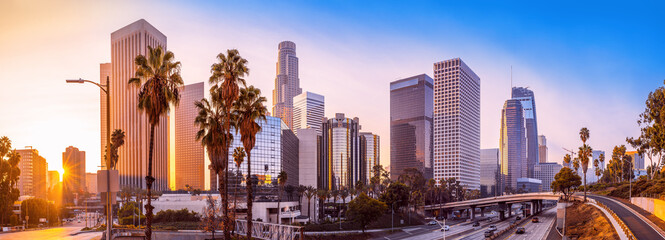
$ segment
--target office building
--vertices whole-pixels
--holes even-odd
[[[535,97],[533,91],[522,87],[512,87],[512,99],[518,99],[522,105],[523,115],[525,128],[526,148],[526,157],[527,175],[529,178],[533,178],[533,171],[535,164],[539,163],[539,151],[538,138],[537,123],[536,110]]]
[[[52,188],[60,182],[60,176],[58,171],[48,171],[47,182],[47,190]]]
[[[393,181],[397,180],[398,176],[407,168],[415,168],[422,172],[424,177],[428,179],[433,177],[432,161],[433,157],[433,107],[434,103],[433,94],[433,79],[425,74],[415,76],[390,82],[390,147],[391,152],[390,167],[391,165],[390,176]]]
[[[498,148],[494,148],[490,149],[481,149],[480,168],[480,193],[482,197],[498,196],[503,192],[500,188],[500,176],[499,165],[500,153]]]
[[[363,164],[363,170],[361,180],[365,185],[369,185],[371,177],[373,176],[372,172],[373,166],[379,165],[380,161],[380,139],[378,135],[367,132],[359,132],[360,142],[360,152],[361,164]]]
[[[86,177],[85,173],[86,163],[85,151],[81,151],[77,148],[72,146],[67,147],[65,152],[62,153],[62,165],[64,170],[63,177],[63,192],[70,193],[79,193],[85,191],[86,183]]]
[[[86,173],[86,184],[87,192],[89,193],[96,194],[98,193],[97,184],[97,173]]]
[[[100,64],[100,72],[105,83],[104,74],[110,74],[111,88],[111,130],[122,129],[126,135],[125,143],[118,151],[119,160],[116,168],[119,172],[120,187],[146,188],[145,177],[148,171],[148,155],[150,144],[150,126],[146,114],[139,111],[137,99],[139,88],[128,86],[128,80],[135,76],[134,58],[139,55],[145,56],[148,52],[148,46],[155,48],[160,45],[166,50],[167,37],[145,20],[141,19],[111,33],[111,55],[110,72],[107,64]],[[168,117],[165,115],[160,117],[159,124],[154,128],[153,163],[152,175],[155,179],[152,188],[159,191],[168,190],[168,175],[169,171],[168,156]],[[102,156],[104,156],[106,129],[106,112],[103,104],[106,100],[106,96],[102,94],[100,96],[103,108],[101,113]],[[102,165],[105,166],[104,157],[102,157]]]
[[[293,98],[302,93],[302,89],[300,87],[298,73],[298,59],[296,56],[296,44],[290,41],[284,41],[278,44],[278,60],[276,65],[277,75],[275,79],[275,87],[273,91],[273,108],[272,110],[273,116],[281,118],[287,125],[290,129],[294,129],[293,122]]]
[[[545,163],[549,162],[547,160],[548,148],[546,144],[546,137],[543,135],[539,135],[538,140],[538,149],[539,159],[539,163]]]
[[[324,96],[310,92],[304,92],[296,96],[293,99],[294,108],[293,113],[293,129],[295,134],[298,135],[299,130],[302,129],[311,128],[316,130],[316,134],[321,135],[321,127],[325,111]]]
[[[359,134],[360,126],[358,118],[346,118],[343,113],[337,113],[333,119],[324,119],[322,126],[322,137],[320,143],[321,153],[319,175],[321,178],[319,189],[339,189],[343,187],[350,187],[362,179],[365,166],[362,164],[360,154]]]
[[[524,122],[522,105],[519,100],[513,99],[508,99],[504,104],[501,115],[500,144],[500,148],[501,160],[500,164],[501,170],[501,177],[502,189],[507,192],[512,192],[517,190],[517,178],[527,178],[526,150],[526,146]]]
[[[37,198],[47,198],[46,194],[48,165],[45,159],[39,153],[36,149],[28,148],[30,149],[17,149],[16,151],[21,156],[21,160],[19,162],[19,167],[21,174],[17,184],[21,196],[33,196]]]
[[[517,181],[518,188],[518,192],[530,193],[531,192],[541,192],[543,183],[541,180],[532,178],[518,178]]]
[[[437,182],[441,179],[452,178],[459,180],[461,185],[469,189],[479,190],[480,185],[480,79],[460,58],[457,58],[434,63],[434,175]]]
[[[317,134],[317,130],[313,128],[307,128],[303,129],[300,129],[298,135],[297,135],[299,142],[299,185],[310,187],[317,188],[319,179],[317,172],[320,154],[318,144],[320,136]],[[317,209],[318,203],[314,198],[310,202],[305,196],[301,199],[302,207],[301,212],[303,215],[312,214],[312,219],[317,219],[318,213]]]
[[[541,163],[535,165],[534,170],[535,178],[541,180],[542,184],[542,191],[547,192],[552,192],[551,184],[554,180],[555,175],[564,167],[560,164],[556,163]]]
[[[176,189],[185,189],[185,185],[188,185],[195,189],[205,189],[205,181],[204,172],[207,168],[205,164],[204,149],[200,141],[196,141],[196,135],[199,129],[194,123],[194,121],[199,112],[193,103],[204,98],[204,82],[194,83],[180,88],[180,102],[175,111],[175,183]]]
[[[288,177],[286,185],[298,186],[299,177],[298,166],[298,154],[299,152],[298,139],[280,118],[267,116],[265,121],[260,120],[256,122],[261,126],[261,131],[257,132],[255,145],[251,152],[251,176],[258,185],[265,186],[277,184],[277,177],[280,171],[285,171]],[[229,160],[230,177],[239,170],[242,176],[242,185],[244,186],[248,177],[247,164],[247,158],[240,166],[240,168],[236,167],[233,156],[234,149],[238,147],[243,147],[240,134],[232,129],[233,141],[229,149]],[[218,176],[211,172],[211,180],[210,184],[212,190],[217,190]]]
[[[631,156],[634,170],[644,170],[646,169],[644,161],[644,158],[636,151],[626,151],[626,155],[627,155]]]

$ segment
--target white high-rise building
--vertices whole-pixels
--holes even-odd
[[[275,87],[273,91],[273,107],[272,112],[274,117],[279,117],[285,122],[290,129],[293,129],[293,98],[303,92],[299,85],[298,68],[298,59],[296,56],[296,44],[290,41],[284,41],[278,44],[278,59],[276,68],[277,70],[277,75],[275,79]]]
[[[104,85],[106,75],[110,76],[111,88],[111,124],[111,130],[122,129],[125,133],[125,144],[118,149],[119,160],[116,168],[119,172],[120,187],[126,187],[144,188],[148,169],[148,155],[150,144],[150,126],[146,114],[139,111],[137,99],[139,88],[128,85],[129,79],[135,76],[134,58],[139,55],[145,56],[148,52],[148,46],[155,48],[160,45],[166,50],[167,37],[143,19],[141,19],[111,33],[111,64],[100,64],[100,79]],[[161,191],[168,189],[168,175],[169,171],[168,156],[168,117],[165,115],[160,118],[159,124],[154,129],[153,167],[152,173],[154,178],[153,189]],[[102,103],[101,121],[102,125],[101,132],[104,142],[106,131],[106,113],[105,109],[106,105]],[[106,102],[106,97],[103,93],[100,97],[102,102]],[[102,156],[104,155],[105,143],[102,143]],[[102,157],[102,166],[104,161]]]
[[[480,79],[460,58],[456,58],[435,63],[433,67],[434,71],[434,176],[436,180],[448,178],[455,178],[464,186],[470,189],[480,189]]]
[[[293,98],[293,129],[295,134],[298,135],[299,129],[313,128],[319,136],[321,134],[321,128],[325,110],[324,97],[325,96],[310,92],[305,92],[298,95]]]
[[[534,166],[534,174],[535,178],[542,181],[542,192],[548,192],[552,191],[551,184],[554,180],[555,175],[561,170],[563,166],[557,163],[539,163]]]

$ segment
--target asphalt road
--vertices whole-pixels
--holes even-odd
[[[70,235],[76,232],[85,227],[85,223],[74,223],[66,226],[41,230],[33,230],[18,232],[8,233],[4,233],[0,234],[0,239],[5,240],[30,240],[34,239],[45,240],[84,240],[97,239],[101,238],[102,232],[85,233],[72,236]]]
[[[518,226],[519,227],[525,227],[525,234],[515,234],[516,227],[512,233],[503,239],[512,240],[528,240],[545,239],[546,237],[545,235],[556,218],[556,208],[551,208],[535,216],[539,218],[539,223],[534,223],[529,219]]]
[[[614,200],[607,197],[595,195],[589,195],[587,196],[603,204],[609,208],[616,213],[619,218],[624,222],[633,233],[637,239],[642,240],[648,240],[665,239],[665,238],[661,235],[647,223],[623,206],[619,204]]]

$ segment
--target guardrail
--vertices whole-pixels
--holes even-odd
[[[254,238],[268,240],[291,240],[298,239],[302,240],[304,236],[303,228],[301,227],[261,222],[253,221],[252,224],[252,237]],[[235,230],[238,235],[242,236],[246,235],[247,229],[247,221],[245,220],[236,219]]]
[[[637,239],[632,232],[618,216],[609,208],[603,204],[597,201],[596,200],[596,204],[599,206],[600,206],[609,212],[612,216],[619,224],[623,231],[625,233],[629,240],[637,240]]]

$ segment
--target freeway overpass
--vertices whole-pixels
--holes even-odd
[[[480,209],[481,216],[483,216],[485,207],[497,205],[500,213],[499,216],[502,221],[505,217],[505,211],[510,209],[511,205],[515,203],[529,203],[531,206],[531,212],[536,213],[542,211],[542,200],[551,200],[558,201],[563,195],[550,192],[538,192],[536,193],[531,193],[507,195],[462,201],[428,205],[424,206],[424,210],[427,212],[440,211],[446,212],[458,210],[469,210],[470,212],[471,219],[475,218],[476,209]],[[510,217],[512,215],[511,211],[507,211]]]

